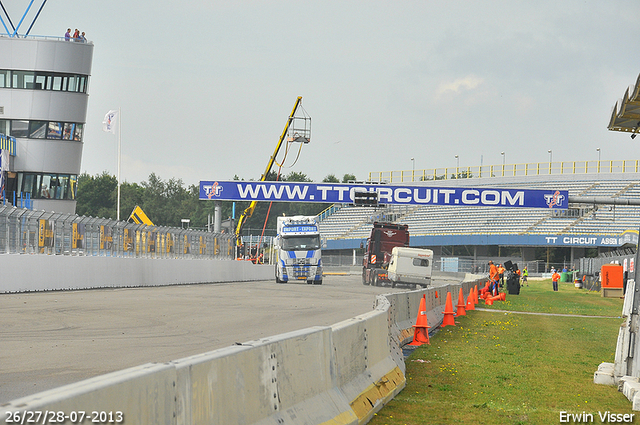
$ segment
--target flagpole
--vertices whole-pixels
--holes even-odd
[[[120,201],[121,191],[120,187],[121,181],[120,175],[121,167],[121,134],[122,120],[121,109],[119,106],[118,113],[118,148],[117,171],[117,221],[121,220],[120,219]]]

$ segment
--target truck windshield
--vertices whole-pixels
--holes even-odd
[[[287,251],[304,250],[315,250],[320,249],[320,239],[319,235],[312,235],[310,236],[295,236],[283,237],[281,243],[282,249]]]

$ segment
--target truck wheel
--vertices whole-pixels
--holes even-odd
[[[373,285],[376,286],[380,286],[380,282],[379,281],[377,273],[375,276],[374,274],[373,281]]]
[[[314,281],[314,284],[317,285],[321,285],[322,283],[322,279],[321,279],[317,281]]]
[[[391,287],[394,288],[396,287],[396,282],[394,281],[391,282]]]
[[[369,283],[364,273],[363,272],[362,279],[362,284],[365,285],[369,285]]]

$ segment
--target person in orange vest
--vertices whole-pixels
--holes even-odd
[[[561,275],[556,271],[555,270],[552,276],[553,288],[554,291],[558,291],[558,280],[559,282]]]
[[[497,295],[498,289],[498,282],[499,276],[498,269],[494,264],[492,261],[489,261],[490,270],[489,274],[490,274],[491,285],[490,289],[493,296]]]
[[[499,286],[502,287],[504,286],[504,275],[505,269],[503,265],[501,264],[497,267],[498,273]]]

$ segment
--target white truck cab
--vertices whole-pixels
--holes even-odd
[[[393,247],[388,269],[388,277],[394,287],[399,284],[409,285],[415,288],[418,285],[425,287],[431,284],[433,256],[433,250],[425,249],[402,247]]]
[[[322,284],[323,272],[321,253],[321,240],[315,216],[286,216],[277,218],[277,235],[276,239],[277,257],[275,269],[275,278],[277,283],[284,283],[294,281],[305,281],[310,284]]]

